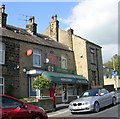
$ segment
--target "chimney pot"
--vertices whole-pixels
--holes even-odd
[[[33,15],[32,17],[30,17],[29,21],[31,22],[29,23],[34,23],[34,19],[35,19]]]
[[[7,18],[7,14],[5,12],[5,5],[2,5],[0,13],[0,27],[6,27]]]
[[[5,5],[3,3],[2,8],[2,13],[5,13]]]
[[[54,17],[54,14],[52,17],[52,21],[57,21],[57,15],[56,13]]]
[[[35,19],[33,15],[31,18],[30,16],[29,22],[30,23],[26,25],[26,30],[30,33],[35,35],[37,32],[37,25],[38,24],[34,23]]]

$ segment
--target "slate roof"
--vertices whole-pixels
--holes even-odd
[[[43,45],[45,46],[57,48],[65,50],[71,51],[68,46],[65,45],[59,42],[54,41],[53,39],[49,37],[42,34],[38,34],[38,33],[35,35],[33,35],[27,32],[26,29],[19,28],[14,26],[8,25],[7,24],[6,28],[2,28],[2,34],[0,34],[2,37],[6,37],[15,39],[21,41],[33,43]]]

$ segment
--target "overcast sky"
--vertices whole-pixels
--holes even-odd
[[[84,0],[78,4],[73,8],[72,13],[67,19],[63,19],[63,22],[65,22],[69,24],[69,27],[73,28],[75,33],[76,34],[93,42],[98,44],[98,45],[102,46],[103,60],[103,62],[110,60],[113,55],[118,54],[118,1],[120,0]]]
[[[25,22],[18,20],[20,17],[18,14],[22,13],[27,15],[31,15],[35,16],[36,22],[38,25],[38,31],[40,32],[45,30],[48,26],[52,15],[57,14],[60,25],[60,28],[65,29],[71,28],[74,29],[74,33],[96,44],[101,46],[102,48],[103,63],[111,59],[113,55],[118,54],[118,1],[120,0],[77,0],[77,2],[74,2],[74,0],[64,0],[66,2],[63,2],[63,0],[45,0],[47,2],[44,2],[40,0],[34,0],[38,2],[31,1],[35,3],[30,3],[29,0],[24,0],[22,3],[23,0],[17,0],[19,1],[18,3],[14,3],[15,0],[9,0],[10,1],[12,1],[12,3],[5,3],[8,16],[8,23],[9,23],[16,26],[23,27],[23,24],[25,29]],[[8,1],[8,0],[2,0],[4,1]],[[28,2],[27,3],[23,3],[25,2]],[[56,3],[54,2],[57,1]],[[73,2],[68,2],[71,1]]]

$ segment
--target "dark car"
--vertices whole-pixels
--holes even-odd
[[[32,105],[29,104],[21,101],[13,97],[6,95],[4,95],[0,94],[0,118],[3,119],[48,119],[48,117],[44,109],[43,108]]]

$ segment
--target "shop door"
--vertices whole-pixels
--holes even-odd
[[[67,86],[68,85],[64,84],[62,86],[62,102],[68,102],[68,95]]]
[[[32,97],[32,96],[35,97],[40,97],[40,90],[36,90],[32,88],[32,83],[35,79],[34,78],[36,77],[30,77],[29,80],[29,96]]]

